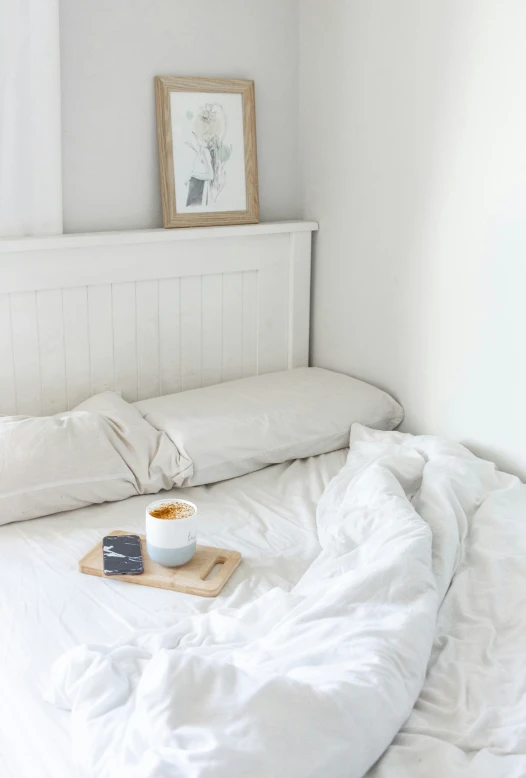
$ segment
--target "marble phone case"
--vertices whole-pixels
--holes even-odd
[[[141,548],[140,536],[131,534],[132,535],[111,535],[103,537],[103,566],[105,575],[119,575],[123,574],[132,575],[138,575],[144,572]]]

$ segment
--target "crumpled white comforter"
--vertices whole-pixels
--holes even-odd
[[[434,438],[373,431],[354,424],[347,463],[329,485],[318,506],[317,521],[321,554],[291,592],[274,589],[238,610],[217,610],[185,618],[166,632],[143,634],[111,648],[96,646],[80,647],[62,657],[53,669],[49,700],[72,711],[74,751],[88,774],[101,778],[124,774],[141,778],[347,778],[363,776],[389,745],[410,714],[422,688],[436,630],[438,610],[463,555],[468,531],[497,490],[513,489],[518,480],[497,472],[492,464],[479,460],[460,445]],[[429,764],[429,772],[407,774],[436,775]],[[434,662],[441,649],[435,643]]]

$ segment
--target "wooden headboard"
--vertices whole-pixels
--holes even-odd
[[[0,240],[0,414],[50,414],[69,409],[93,394],[106,390],[120,391],[130,401],[308,364],[311,234],[318,226],[310,221],[229,227],[137,231]]]

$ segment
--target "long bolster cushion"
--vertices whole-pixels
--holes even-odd
[[[320,368],[299,368],[244,379],[137,402],[133,405],[154,428],[167,434],[182,455],[193,462],[193,472],[185,479],[184,486],[207,484],[236,477],[275,463],[317,455],[348,446],[351,426],[354,422],[379,430],[392,430],[403,420],[403,409],[389,394],[371,385],[348,376]]]

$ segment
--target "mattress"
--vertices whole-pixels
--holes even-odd
[[[174,490],[173,494],[199,504],[199,542],[241,551],[244,560],[221,594],[213,600],[83,575],[77,571],[78,560],[100,539],[114,529],[143,531],[145,506],[154,498],[150,495],[0,527],[0,758],[2,778],[72,778],[80,773],[72,761],[69,714],[43,702],[42,696],[52,664],[63,652],[79,644],[110,644],[140,630],[155,630],[172,625],[185,614],[247,603],[273,587],[291,589],[320,551],[315,525],[316,504],[329,481],[345,463],[346,451],[342,450],[315,457],[274,466],[239,478],[209,486]]]

